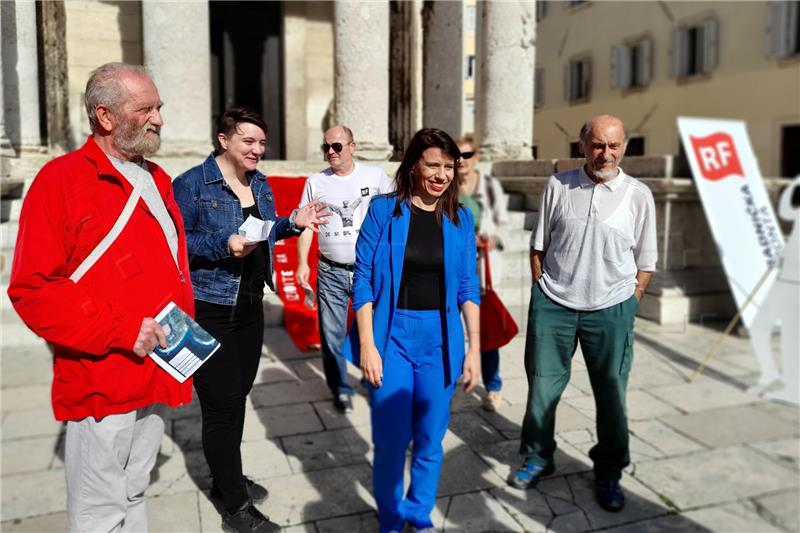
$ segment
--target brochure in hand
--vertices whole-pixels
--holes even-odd
[[[274,221],[268,221],[261,220],[251,215],[248,216],[248,217],[238,229],[238,233],[245,238],[245,244],[255,244],[267,240],[272,227],[274,225]]]
[[[182,383],[192,375],[222,345],[173,302],[171,302],[157,315],[156,320],[163,327],[166,337],[166,348],[157,347],[149,355],[155,362],[177,380]]]

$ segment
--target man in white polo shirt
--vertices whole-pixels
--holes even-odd
[[[333,394],[335,407],[341,412],[351,412],[353,389],[348,380],[346,362],[341,353],[347,330],[347,317],[349,301],[352,294],[352,275],[355,258],[355,246],[359,231],[372,197],[392,190],[391,182],[385,172],[378,167],[357,163],[353,156],[356,147],[351,129],[338,124],[325,132],[322,149],[330,167],[308,178],[300,203],[300,207],[314,200],[321,200],[336,216],[329,217],[329,222],[319,233],[319,252],[317,278],[317,296],[323,364],[327,383]],[[311,231],[303,231],[298,240],[298,264],[296,275],[299,284],[307,285],[309,277],[309,251],[313,236]]]
[[[627,139],[623,124],[617,117],[601,115],[584,124],[580,133],[580,147],[587,160],[582,167],[552,175],[543,194],[537,227],[531,237],[531,265],[533,281],[525,355],[529,386],[528,402],[522,429],[520,451],[526,460],[509,478],[509,484],[518,488],[531,488],[541,477],[554,472],[553,456],[556,448],[554,433],[556,406],[569,380],[572,355],[580,342],[596,401],[598,442],[589,452],[594,464],[597,502],[607,511],[616,512],[624,507],[624,495],[619,484],[622,469],[630,463],[625,395],[633,354],[633,321],[642,297],[654,271],[657,259],[655,209],[652,194],[646,186],[626,174],[619,166],[625,151]]]

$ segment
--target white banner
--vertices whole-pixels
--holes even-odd
[[[740,309],[768,268],[776,266],[784,245],[782,234],[766,191],[754,152],[743,121],[680,117],[677,120],[681,138],[702,204],[737,306]],[[743,323],[749,328],[774,281],[777,271],[773,271],[764,281],[742,314]]]

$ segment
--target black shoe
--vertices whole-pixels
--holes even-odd
[[[554,473],[555,469],[552,464],[544,466],[536,465],[531,460],[527,460],[514,472],[512,472],[508,480],[508,484],[513,487],[524,490],[533,487],[537,483],[540,478]]]
[[[281,529],[279,525],[272,522],[255,507],[251,502],[247,502],[244,506],[234,513],[224,513],[222,520],[222,529],[228,533],[273,533],[277,532]]]
[[[334,398],[333,403],[335,408],[341,413],[349,413],[353,411],[353,406],[352,399],[351,395],[345,394],[339,394]]]
[[[622,510],[625,503],[625,499],[623,491],[618,480],[595,481],[595,492],[597,503],[605,510],[609,512],[618,512]]]
[[[247,492],[250,499],[253,503],[258,504],[266,500],[269,494],[267,489],[258,483],[245,476],[245,480]],[[215,483],[212,483],[212,487],[210,493],[211,497],[218,500],[222,500],[222,494]]]

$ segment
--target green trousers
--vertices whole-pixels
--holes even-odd
[[[571,360],[579,342],[583,353],[594,396],[596,408],[596,426],[598,442],[590,451],[596,479],[603,480],[619,479],[623,468],[629,464],[629,444],[626,409],[626,389],[633,356],[633,321],[638,308],[638,301],[634,296],[623,302],[605,309],[593,311],[576,311],[554,302],[534,283],[531,294],[525,352],[525,364],[529,388],[527,407],[522,428],[520,453],[540,466],[552,465],[556,444],[554,437],[556,406],[570,378]]]

